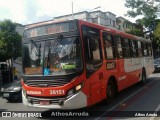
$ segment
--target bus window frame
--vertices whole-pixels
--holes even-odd
[[[105,59],[110,60],[115,60],[117,58],[116,47],[115,43],[114,34],[106,31],[103,31],[102,34],[102,38],[104,43],[103,48],[104,46]],[[109,58],[107,57],[106,46],[104,35],[104,34],[109,35],[107,34],[111,35],[112,39],[112,43],[111,48],[112,48],[113,58]]]
[[[119,59],[124,59],[123,47],[123,43],[122,36],[118,34],[114,34],[114,39],[116,52],[116,58]],[[122,54],[121,56],[123,57],[120,57],[118,50],[118,48],[121,48],[122,52],[121,50]],[[118,40],[120,40],[120,43],[121,47],[118,46]]]
[[[131,57],[130,43],[130,39],[126,37],[123,37],[123,42],[122,46],[124,51],[123,54],[124,52],[124,58],[126,59],[130,59]],[[127,51],[129,51],[128,54],[129,52],[128,56],[126,53],[127,53]],[[126,42],[126,41],[127,41],[128,42]],[[127,43],[127,46],[126,44]]]
[[[84,61],[86,68],[85,66],[86,70],[86,77],[88,78],[99,69],[102,67],[103,61],[103,54],[102,50],[101,35],[101,30],[97,28],[85,25],[82,25],[81,28],[82,32],[82,36],[84,49],[84,53],[85,63]],[[94,59],[93,61],[93,54],[91,58],[88,58],[91,60],[88,60],[87,56],[86,58],[86,52],[87,48],[86,45],[88,46],[87,42],[86,44],[87,40],[88,39],[92,39],[93,36],[95,40],[96,39],[97,39],[99,43],[99,54],[100,60],[95,61]],[[98,36],[98,37],[93,35],[89,33],[89,28],[90,30],[92,29],[97,30],[99,31]],[[91,70],[87,70],[88,67],[92,69]]]
[[[142,57],[143,57],[142,48],[143,50],[142,45],[142,43],[139,39],[137,42],[137,53],[139,58]],[[139,45],[140,42],[140,47]]]

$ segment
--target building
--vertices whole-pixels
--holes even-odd
[[[67,20],[76,19],[80,19],[90,22],[99,24],[113,29],[116,29],[116,15],[110,12],[103,12],[99,10],[97,11],[90,12],[84,11],[85,12],[74,13],[72,16],[72,14],[56,17],[55,16],[53,20],[56,21]]]
[[[138,29],[142,31],[143,31],[143,26],[139,25],[135,23],[133,23],[122,17],[117,17],[116,19],[117,29],[123,31],[124,32],[128,32],[134,29]]]
[[[65,16],[54,17],[54,21],[68,20],[75,19],[80,19],[90,22],[99,24],[113,29],[117,29],[122,31],[124,32],[128,32],[133,29],[141,29],[139,30],[143,31],[143,27],[135,23],[133,23],[122,17],[117,17],[116,19],[116,15],[111,12],[107,11],[109,12],[103,12],[99,10],[97,11],[89,12],[85,11],[72,14],[64,15]]]

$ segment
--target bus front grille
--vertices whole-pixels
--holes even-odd
[[[57,105],[61,102],[65,100],[65,97],[37,97],[27,96],[28,101],[32,104],[40,104],[41,101],[48,101],[50,105],[55,104],[53,105]]]
[[[68,83],[68,81],[63,79],[60,79],[56,80],[28,80],[24,83],[28,86],[35,87],[53,87],[62,86]]]

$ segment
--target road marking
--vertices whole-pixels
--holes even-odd
[[[155,112],[156,114],[159,110],[160,112],[160,103],[156,109],[155,108]],[[148,120],[153,120],[157,117],[152,117]]]
[[[139,92],[146,87],[156,81],[151,81],[151,82],[147,84],[137,91],[126,98],[111,108],[104,113],[102,114],[98,117],[93,120],[100,120],[101,118],[102,117],[110,111],[112,111],[117,107],[122,104],[126,101],[128,100]]]

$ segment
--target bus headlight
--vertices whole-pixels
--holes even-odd
[[[76,86],[75,89],[77,91],[81,90],[83,85],[84,84],[80,84]]]
[[[76,86],[68,91],[67,98],[80,91],[83,87],[83,83],[84,85],[83,81],[82,83]]]

